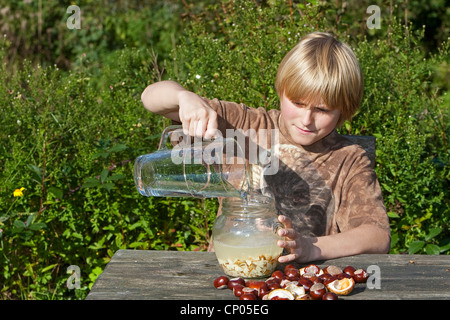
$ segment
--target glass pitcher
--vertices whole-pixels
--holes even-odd
[[[243,150],[235,138],[218,138],[208,141],[188,136],[184,134],[181,126],[169,126],[162,134],[159,148],[155,153],[139,156],[136,160],[134,166],[134,178],[135,184],[141,195],[148,196],[175,197],[245,197],[249,189],[249,180],[247,176],[248,171]]]
[[[277,233],[278,229],[283,226],[278,220],[273,199],[262,196],[252,196],[248,195],[247,199],[233,198],[227,198],[223,199],[222,214],[218,216],[213,226],[212,234],[215,254],[221,267],[225,274],[233,277],[252,278],[261,278],[270,276],[277,266],[279,257],[282,253],[284,249],[277,245],[277,241],[283,239]]]

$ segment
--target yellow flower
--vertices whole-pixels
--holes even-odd
[[[13,193],[14,197],[18,197],[23,196],[23,191],[25,188],[23,187],[19,189],[16,189]]]

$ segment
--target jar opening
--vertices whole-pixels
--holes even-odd
[[[240,212],[245,213],[250,213],[273,211],[275,210],[274,199],[258,194],[250,194],[244,198],[232,197],[223,199],[223,205],[224,211],[238,213]]]

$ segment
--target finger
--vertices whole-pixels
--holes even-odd
[[[297,241],[293,240],[279,240],[277,243],[278,246],[287,249],[296,249],[298,248]]]
[[[213,138],[217,136],[218,125],[217,120],[217,114],[216,112],[212,112],[209,117],[206,128],[205,137],[205,138],[209,139]]]
[[[289,217],[282,215],[278,215],[278,221],[282,223],[284,227],[284,228],[288,229],[286,228],[292,228],[292,221]]]
[[[282,237],[286,237],[291,239],[295,239],[298,238],[298,234],[297,233],[294,229],[290,228],[282,228],[278,230],[278,235]]]
[[[205,120],[198,120],[196,124],[195,135],[197,137],[203,137],[205,132],[206,132],[207,121]]]
[[[292,253],[287,255],[281,256],[279,257],[278,261],[281,263],[287,263],[293,261],[295,261],[298,257],[298,255],[294,253]]]
[[[191,137],[194,137],[195,135],[196,125],[196,121],[192,120],[189,123],[188,135]]]
[[[190,122],[191,121],[187,120],[180,119],[180,120],[182,124],[182,128],[184,136],[185,135],[189,135],[189,130]]]

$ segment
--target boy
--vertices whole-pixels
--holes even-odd
[[[388,253],[390,246],[390,232],[388,219],[377,177],[364,150],[338,134],[335,128],[353,116],[360,106],[363,92],[363,80],[357,59],[351,49],[328,34],[317,32],[305,36],[283,59],[278,69],[275,86],[280,100],[280,110],[267,111],[262,108],[254,109],[241,104],[203,98],[185,89],[176,82],[166,81],[155,83],[147,87],[142,94],[143,105],[149,110],[181,123],[186,134],[211,138],[219,130],[224,136],[226,129],[254,130],[278,130],[279,136],[274,150],[280,162],[276,174],[264,176],[270,195],[274,198],[279,217],[285,228],[277,232],[286,239],[277,243],[289,253],[278,258],[281,263],[296,261],[300,263],[365,253]]]

